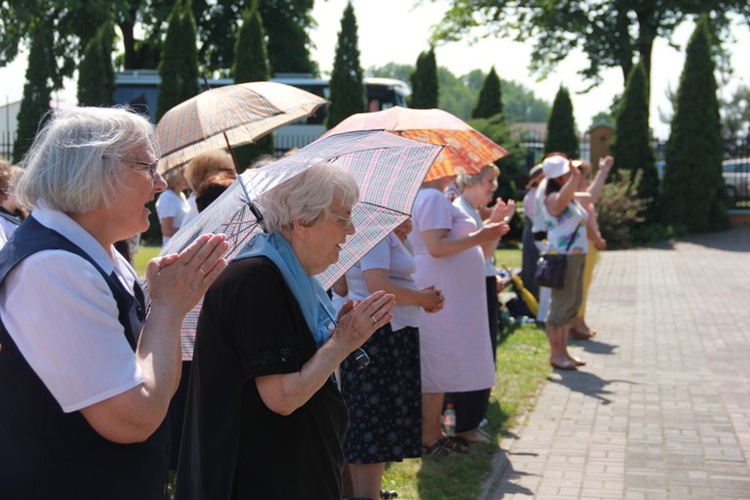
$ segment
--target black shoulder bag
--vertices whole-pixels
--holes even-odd
[[[580,228],[578,224],[566,248],[566,254],[545,254],[541,255],[537,262],[537,269],[535,275],[536,283],[541,286],[559,289],[563,288],[565,284],[565,273],[567,261],[567,254]]]

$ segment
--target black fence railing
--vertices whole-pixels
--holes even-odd
[[[0,138],[0,158],[10,162],[12,159],[13,146],[13,142],[4,138]]]

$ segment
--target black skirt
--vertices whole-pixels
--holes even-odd
[[[354,464],[367,464],[394,461],[421,456],[421,383],[419,341],[419,332],[417,328],[407,327],[394,332],[389,323],[377,331],[363,346],[372,361],[366,368],[359,370],[347,359],[341,366],[341,380],[342,392],[350,414],[350,421],[344,444],[344,450],[347,461]]]

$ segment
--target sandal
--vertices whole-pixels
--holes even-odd
[[[387,490],[381,489],[380,492],[380,499],[384,500],[397,498],[399,497],[399,493],[397,491],[393,490]]]
[[[451,454],[451,450],[443,445],[443,443],[439,440],[429,446],[423,445],[422,448],[422,452],[423,456],[429,455],[435,457],[443,457],[447,456]]]
[[[443,446],[452,452],[464,454],[468,453],[469,449],[468,441],[462,437],[454,436],[446,436],[438,441]]]

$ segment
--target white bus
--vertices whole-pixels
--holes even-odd
[[[116,75],[114,99],[117,104],[129,105],[150,116],[154,123],[156,111],[160,78],[157,70],[125,70]],[[324,106],[313,116],[274,131],[274,137],[276,153],[281,154],[290,149],[303,147],[318,138],[325,131],[326,109]],[[407,107],[407,97],[411,92],[409,85],[403,81],[389,78],[368,77],[364,79],[367,111],[378,111],[397,106]],[[307,74],[280,74],[270,81],[294,86],[330,100],[329,80],[314,78]],[[209,79],[209,86],[213,88],[233,84],[233,79]]]

